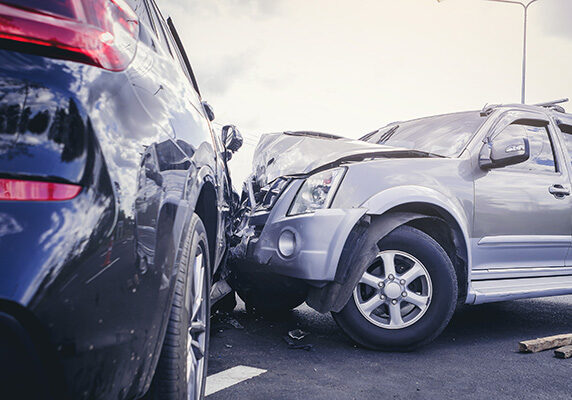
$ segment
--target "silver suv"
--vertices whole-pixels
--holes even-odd
[[[245,183],[242,223],[236,233],[236,245],[232,251],[236,290],[249,307],[269,311],[292,308],[305,301],[319,312],[331,311],[337,323],[353,340],[369,348],[385,350],[409,350],[430,342],[444,330],[458,303],[473,304],[572,293],[572,199],[570,195],[572,172],[572,117],[555,102],[533,106],[521,105],[491,105],[480,111],[462,112],[393,123],[356,140],[312,132],[287,132],[263,135],[256,150],[251,178]]]

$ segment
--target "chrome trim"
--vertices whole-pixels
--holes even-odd
[[[572,242],[572,236],[566,235],[501,235],[497,236],[485,236],[478,241],[478,246],[514,247],[532,246],[549,247],[556,247],[569,246]]]
[[[523,267],[519,268],[501,268],[479,269],[472,271],[471,278],[474,281],[508,279],[526,278],[533,277],[544,277],[572,275],[572,267]]]
[[[551,296],[564,295],[572,293],[572,276],[562,276],[558,277],[529,278],[517,279],[493,280],[471,282],[471,287],[474,291],[476,297],[473,304],[478,304],[501,301],[529,298]]]

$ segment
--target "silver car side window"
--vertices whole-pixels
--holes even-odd
[[[505,169],[514,170],[519,170],[553,172],[557,172],[553,148],[550,136],[546,126],[541,123],[537,124],[530,124],[523,122],[515,121],[503,129],[494,139],[508,139],[511,137],[517,138],[521,137],[528,138],[530,146],[530,157],[527,161],[514,165],[505,167]]]
[[[561,137],[565,140],[564,141],[565,145],[571,160],[572,160],[572,125],[562,124],[557,125],[562,133]]]

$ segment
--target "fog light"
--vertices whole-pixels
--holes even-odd
[[[281,255],[285,257],[289,257],[293,255],[295,251],[296,245],[296,240],[295,236],[293,232],[288,230],[281,233],[278,242],[278,249]]]

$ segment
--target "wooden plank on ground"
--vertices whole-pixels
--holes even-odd
[[[562,334],[560,335],[551,336],[549,337],[539,338],[532,340],[523,341],[519,343],[519,352],[531,352],[533,353],[554,348],[572,345],[572,334]]]
[[[572,356],[572,345],[568,345],[568,346],[561,347],[555,350],[554,353],[557,358],[563,358],[561,359],[571,358]]]

